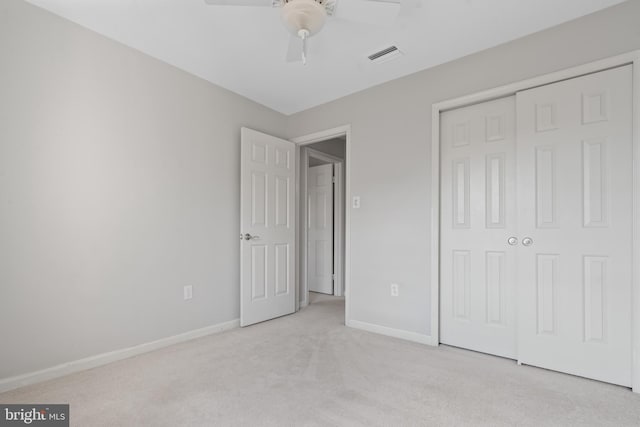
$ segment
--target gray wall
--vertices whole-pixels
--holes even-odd
[[[238,318],[239,314],[239,127],[247,126],[276,135],[284,134],[286,117],[18,0],[0,1],[0,379]],[[193,285],[194,299],[185,303],[182,298],[183,285]]]
[[[296,137],[349,123],[352,127],[351,167],[350,173],[352,194],[361,196],[361,209],[351,211],[351,317],[355,320],[428,335],[430,331],[430,218],[431,106],[436,102],[468,94],[640,48],[640,1],[634,0],[540,33],[428,70],[411,75],[291,116],[288,120],[288,137]],[[390,282],[400,283],[400,296],[391,299],[389,289]]]

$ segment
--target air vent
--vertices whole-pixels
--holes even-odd
[[[395,46],[390,46],[390,47],[383,49],[368,56],[369,60],[376,63],[385,62],[392,59],[396,58],[403,53]]]

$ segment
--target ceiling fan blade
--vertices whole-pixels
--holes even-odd
[[[270,7],[279,7],[281,4],[280,0],[203,0],[207,5],[218,6],[247,6]]]
[[[289,43],[288,48],[286,55],[286,62],[302,62],[302,54],[303,44],[302,40],[298,37],[291,35],[289,39]]]

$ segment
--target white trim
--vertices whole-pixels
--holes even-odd
[[[632,388],[635,393],[640,393],[640,51],[636,51],[633,66],[633,174],[634,178],[633,191],[633,208],[634,212],[633,219],[633,246],[632,250],[633,256],[632,260],[633,268],[632,275],[633,279],[632,316]]]
[[[357,329],[388,336],[423,344],[434,346],[437,346],[438,342],[433,340],[432,336],[417,333],[378,325],[354,320],[347,321],[347,326]]]
[[[566,80],[616,67],[633,63],[640,57],[640,50],[604,59],[544,75],[479,92],[448,100],[443,101],[433,104],[433,107],[438,109],[438,111],[445,111],[512,95],[517,92]]]
[[[432,160],[431,165],[432,169],[431,178],[431,239],[430,243],[431,257],[430,271],[431,281],[431,314],[430,318],[431,332],[431,336],[434,341],[435,345],[439,345],[439,299],[440,277],[440,110],[436,103],[432,108]]]
[[[183,342],[237,328],[240,326],[240,319],[235,319],[229,321],[194,330],[127,348],[122,349],[96,355],[62,364],[41,370],[0,380],[0,393],[33,384],[61,377],[69,374],[86,370],[101,366],[117,361]]]
[[[432,150],[431,199],[432,203],[431,212],[432,216],[431,225],[431,334],[435,343],[439,343],[439,269],[440,223],[439,219],[440,207],[440,112],[512,95],[520,91],[537,87],[628,64],[633,64],[634,72],[633,86],[634,90],[633,136],[634,164],[634,183],[633,194],[634,204],[633,259],[635,259],[632,276],[632,344],[633,352],[632,377],[633,391],[640,394],[640,261],[639,257],[640,253],[640,50],[631,52],[526,80],[465,96],[432,104]]]
[[[344,236],[345,240],[344,265],[344,279],[345,315],[345,323],[349,322],[351,309],[350,288],[350,221],[351,215],[348,202],[351,197],[351,180],[350,176],[351,172],[351,125],[344,125],[337,127],[294,138],[290,140],[300,146],[306,145],[342,136],[346,136],[345,145],[345,157],[344,164],[347,172],[344,174],[345,184],[345,215]],[[300,178],[300,171],[298,167],[297,171],[296,182],[297,187],[296,196],[296,218],[297,230],[299,230],[300,220],[299,190]],[[299,146],[296,152],[297,158],[300,158]],[[297,292],[300,292],[300,283],[298,279]],[[300,259],[296,258],[296,264],[300,265]],[[295,237],[299,240],[299,234]],[[301,252],[297,250],[296,255]],[[300,306],[305,306],[303,302]],[[299,301],[299,293],[297,298]],[[298,300],[295,304],[299,304]]]
[[[327,140],[334,138],[343,136],[347,135],[347,140],[349,140],[351,131],[351,125],[347,124],[333,128],[313,133],[290,139],[290,141],[295,143],[299,145],[306,145]]]
[[[335,178],[334,193],[334,210],[340,214],[334,223],[334,272],[337,276],[334,282],[334,296],[343,296],[344,294],[344,240],[344,227],[346,203],[344,197],[344,163],[341,161],[334,164],[334,174]]]
[[[300,147],[303,160],[300,162],[300,196],[299,200],[300,206],[300,221],[298,222],[300,226],[299,231],[300,235],[299,254],[299,262],[300,278],[299,291],[301,294],[301,304],[305,306],[309,305],[309,292],[307,279],[308,275],[308,246],[307,242],[308,238],[307,222],[309,213],[306,201],[308,196],[308,167],[309,161],[308,152],[302,147]]]
[[[294,143],[295,149],[295,157],[294,161],[295,165],[295,198],[294,202],[295,216],[295,240],[297,244],[299,243],[300,223],[300,190],[302,185],[301,181],[300,167],[301,151],[299,145]],[[308,301],[300,301],[300,279],[301,275],[300,268],[300,250],[301,246],[297,245],[299,249],[295,251],[294,258],[295,286],[294,285],[295,301],[295,312],[308,305]]]
[[[343,159],[303,146],[302,148],[302,159],[300,171],[300,200],[307,200],[307,181],[309,165],[309,158],[313,158],[333,164],[335,181],[333,211],[340,213],[339,217],[335,219],[334,224],[333,247],[333,260],[334,270],[333,272],[336,276],[333,286],[335,296],[343,296],[343,279],[344,275],[343,266],[343,240],[344,218],[343,214],[344,204],[342,199],[343,193]],[[307,281],[308,259],[307,255],[308,239],[308,220],[307,203],[301,203],[301,222],[300,265],[301,269],[300,278],[300,288],[304,297],[300,304],[308,305],[308,285]]]

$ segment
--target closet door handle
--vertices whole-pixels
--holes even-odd
[[[533,243],[533,239],[529,237],[525,237],[522,241],[522,244],[525,246],[531,246]]]
[[[512,236],[508,238],[508,244],[512,246],[516,246],[518,244],[518,240],[517,238]]]

